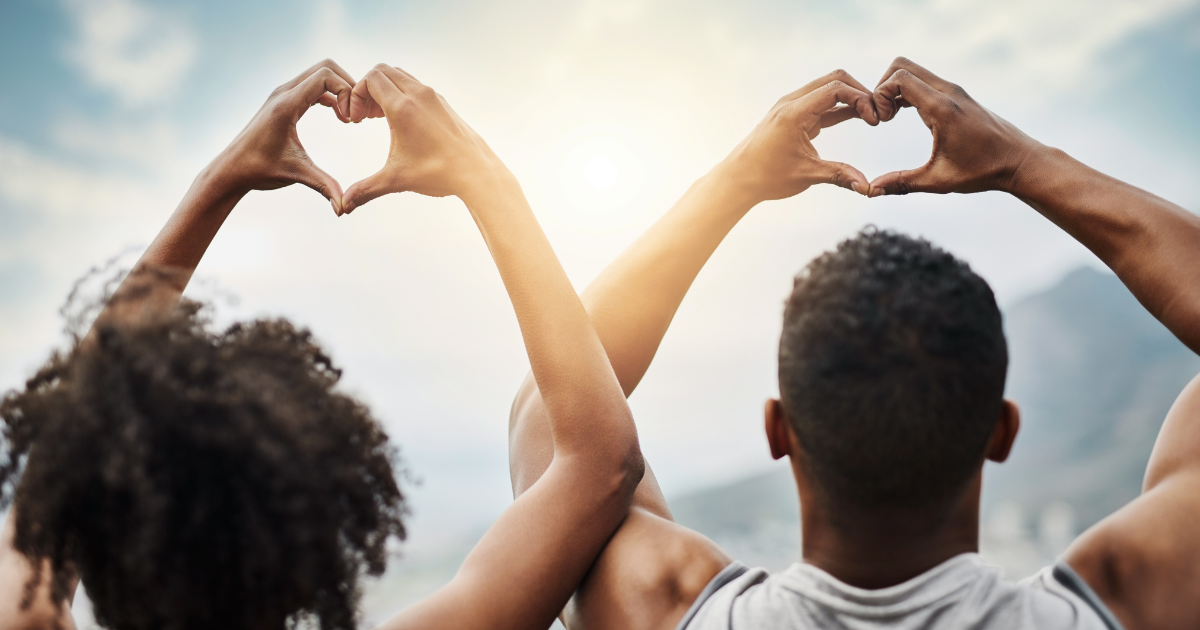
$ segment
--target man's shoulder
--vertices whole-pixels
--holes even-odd
[[[1066,561],[1127,628],[1159,628],[1194,627],[1200,620],[1200,607],[1190,604],[1184,594],[1200,592],[1200,565],[1191,547],[1182,547],[1178,541],[1195,537],[1195,523],[1200,522],[1200,497],[1183,497],[1186,493],[1164,484],[1147,492],[1088,530],[1075,541],[1064,556]]]
[[[715,543],[702,534],[669,520],[647,513],[636,526],[645,564],[639,572],[646,581],[643,590],[653,590],[665,595],[685,609],[691,605],[715,576],[731,563],[732,559]]]
[[[569,618],[587,619],[589,627],[659,630],[672,630],[713,578],[733,561],[714,542],[697,532],[643,509],[634,508],[602,553],[567,611]]]

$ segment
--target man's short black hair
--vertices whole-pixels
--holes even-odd
[[[783,407],[804,449],[807,466],[821,500],[832,510],[870,511],[877,508],[930,506],[957,497],[984,457],[984,451],[1001,413],[1008,358],[1000,313],[990,286],[963,262],[925,240],[868,227],[814,260],[797,276],[786,306],[779,355],[779,379]]]
[[[123,630],[179,630],[223,628],[280,628],[303,619],[324,630],[356,629],[360,574],[384,571],[390,538],[404,536],[404,501],[395,476],[396,452],[366,406],[337,390],[340,372],[307,332],[282,319],[264,319],[213,331],[198,303],[185,301],[168,316],[138,325],[104,322],[65,352],[55,353],[22,390],[8,393],[0,403],[5,438],[0,443],[0,507],[15,499],[15,548],[40,566],[50,566],[52,591],[61,598],[78,571],[101,626]]]

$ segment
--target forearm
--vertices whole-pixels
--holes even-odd
[[[515,179],[503,168],[484,179],[463,197],[483,235],[511,299],[525,343],[531,369],[547,409],[555,454],[579,455],[603,461],[617,457],[621,466],[629,464],[622,459],[637,452],[636,432],[626,403],[591,322]],[[611,448],[597,449],[596,444],[608,444]]]
[[[715,250],[737,223],[754,205],[752,197],[730,182],[718,168],[692,185],[675,206],[606,268],[587,288],[581,298],[626,395],[631,394],[647,370],[678,308],[696,277]]]
[[[1112,269],[1146,308],[1194,351],[1200,351],[1200,219],[1181,207],[1087,167],[1059,150],[1040,147],[1033,151],[1017,171],[1012,184],[1012,192],[1085,245]]]
[[[235,206],[248,191],[234,188],[225,179],[225,173],[218,159],[199,174],[175,211],[141,258],[138,263],[194,271],[217,233]]]
[[[172,308],[177,302],[208,247],[224,222],[246,191],[235,188],[226,179],[227,169],[219,157],[199,174],[165,225],[138,261],[135,268],[118,289],[101,318],[137,319]]]

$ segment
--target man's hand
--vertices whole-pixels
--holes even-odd
[[[874,93],[874,105],[882,121],[891,121],[902,107],[914,106],[933,135],[933,149],[931,159],[920,168],[889,173],[876,178],[872,183],[871,196],[905,194],[912,192],[951,193],[970,193],[991,190],[1008,191],[1018,168],[1038,143],[976,102],[959,86],[944,80],[901,56],[894,61],[881,80]]]
[[[349,213],[359,206],[388,193],[409,191],[436,197],[455,195],[461,197],[475,185],[489,182],[488,178],[508,171],[479,135],[462,120],[439,94],[401,69],[380,63],[354,86],[350,102],[350,119],[355,122],[370,117],[386,116],[391,132],[391,149],[384,167],[375,174],[351,186],[342,198],[342,213]]]
[[[870,191],[867,179],[860,171],[846,164],[821,160],[811,142],[822,130],[851,118],[860,118],[875,127],[880,121],[869,91],[845,71],[839,70],[812,82],[780,99],[748,137],[740,143],[718,168],[751,198],[753,203],[794,196],[815,184],[828,183],[854,190],[865,195]]]
[[[296,123],[312,105],[320,104],[332,108],[341,121],[349,122],[351,92],[355,82],[352,77],[332,60],[323,60],[275,90],[248,125],[213,163],[214,174],[231,194],[244,194],[251,190],[273,190],[297,183],[310,187],[329,199],[337,213],[342,191],[336,180],[314,164],[305,151],[298,137]]]

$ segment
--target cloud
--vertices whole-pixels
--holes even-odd
[[[181,151],[177,126],[169,118],[140,116],[135,123],[97,122],[91,119],[74,117],[56,121],[52,133],[58,146],[77,156],[93,159],[102,164],[112,164],[120,162],[139,167],[148,172],[157,174],[169,169],[169,164],[164,164],[163,156],[179,155]]]
[[[132,0],[63,0],[64,7],[77,31],[78,39],[70,44],[66,51],[67,59],[80,70],[89,83],[112,93],[121,104],[130,107],[142,107],[162,101],[172,94],[193,63],[196,55],[195,37],[191,31],[175,17],[163,11]]]
[[[1086,84],[1102,80],[1106,68],[1098,64],[1101,54],[1143,29],[1161,23],[1194,4],[1194,0],[1069,0],[1065,1],[1023,0],[1002,3],[929,0],[913,3],[869,3],[858,0],[859,15],[869,16],[872,28],[863,41],[874,42],[870,49],[893,48],[902,42],[906,55],[940,59],[960,75],[1001,77],[1008,86],[1035,99],[1040,94],[1062,95]]]
[[[135,179],[119,175],[100,173],[73,165],[66,161],[39,153],[20,143],[0,136],[0,198],[16,207],[37,212],[41,215],[69,218],[76,220],[86,217],[101,219],[115,214],[132,203],[143,203],[146,186]]]

